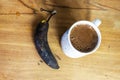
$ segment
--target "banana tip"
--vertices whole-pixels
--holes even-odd
[[[59,69],[60,68],[57,64],[56,66],[50,66],[55,69]]]

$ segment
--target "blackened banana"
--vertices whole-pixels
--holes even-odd
[[[51,14],[47,20],[47,21],[44,20],[37,25],[36,31],[34,36],[34,40],[36,48],[40,56],[46,64],[52,68],[57,69],[59,68],[58,64],[50,49],[48,43],[47,38],[47,34],[49,26],[49,21],[51,17],[55,14],[56,14],[56,11],[49,11],[50,14],[51,12]],[[44,10],[43,8],[42,10]],[[46,9],[45,11],[47,11]]]

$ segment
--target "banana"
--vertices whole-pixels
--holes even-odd
[[[42,11],[46,11],[50,13],[51,14],[47,20],[42,20],[37,26],[34,36],[34,40],[36,48],[40,56],[47,65],[54,69],[59,69],[58,63],[57,62],[50,49],[47,39],[47,34],[49,27],[49,21],[51,17],[55,14],[56,14],[56,11],[55,10],[51,11],[46,10],[41,8]]]

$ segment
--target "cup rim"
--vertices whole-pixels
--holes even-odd
[[[68,43],[70,44],[70,48],[71,47],[79,53],[84,53],[89,54],[94,52],[99,48],[101,41],[101,34],[97,26],[91,22],[90,21],[82,20],[83,21],[78,21],[73,24],[70,28],[68,32]],[[87,24],[91,26],[96,32],[98,37],[98,41],[95,47],[95,49],[94,47],[91,51],[85,52],[80,51],[73,47],[73,46],[70,40],[70,35],[71,31],[76,25],[80,25],[81,24]]]

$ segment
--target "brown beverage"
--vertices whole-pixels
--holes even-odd
[[[74,47],[75,48],[80,51],[83,52],[88,52],[94,49],[98,41],[98,37],[96,31],[89,25],[78,25],[71,30],[70,38],[71,42]]]

